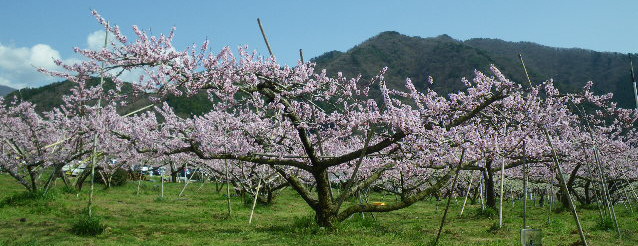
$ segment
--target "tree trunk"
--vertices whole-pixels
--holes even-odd
[[[559,201],[560,201],[564,208],[570,208],[569,202],[568,198],[562,189],[559,189],[557,193],[557,197]]]
[[[591,193],[590,187],[591,185],[591,181],[586,181],[584,188],[585,204],[589,204],[588,205],[592,203],[592,197],[590,193]]]
[[[494,183],[494,174],[492,170],[492,161],[493,160],[489,159],[486,161],[486,165],[485,169],[483,173],[485,184],[486,202],[486,206],[491,208],[496,209],[496,197]]]
[[[171,181],[172,183],[176,183],[177,181],[177,177],[178,169],[177,171],[173,162],[171,162],[169,166],[170,166],[171,177]]]
[[[316,181],[316,190],[318,198],[317,206],[314,207],[316,214],[316,221],[319,226],[324,227],[334,227],[335,222],[337,222],[337,218],[338,212],[332,196],[330,184],[327,170],[323,170],[313,173],[314,178]]]

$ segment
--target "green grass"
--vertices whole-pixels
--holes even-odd
[[[27,199],[0,207],[0,245],[427,245],[436,235],[445,203],[432,200],[423,201],[405,209],[388,213],[355,215],[332,230],[319,227],[314,223],[312,210],[290,189],[286,189],[270,206],[258,205],[251,225],[247,224],[251,207],[244,204],[239,197],[232,196],[232,216],[228,218],[224,193],[215,193],[213,184],[206,184],[198,191],[200,184],[196,183],[189,185],[183,197],[177,198],[183,184],[166,183],[165,198],[159,198],[158,182],[143,182],[140,194],[136,196],[137,182],[130,182],[124,186],[105,190],[98,186],[95,199],[97,214],[106,228],[102,234],[95,236],[78,236],[73,233],[72,227],[79,219],[88,199],[88,188],[78,195],[69,190],[63,191],[60,182],[54,190],[54,198],[36,199],[30,204]],[[480,205],[469,205],[463,216],[459,216],[462,199],[452,202],[447,222],[439,245],[519,245],[519,232],[522,222],[521,202],[513,206],[508,202],[505,206],[504,228],[498,228],[498,212],[480,212]],[[619,240],[614,230],[600,229],[598,211],[593,209],[580,209],[579,213],[591,245],[638,245],[638,216],[619,204],[616,208],[623,235]],[[567,212],[551,213],[547,207],[530,207],[528,215],[528,223],[531,227],[544,230],[544,245],[569,245],[579,240],[571,215]],[[0,200],[23,192],[23,188],[7,175],[0,174]],[[372,194],[370,200],[391,202],[395,197]]]

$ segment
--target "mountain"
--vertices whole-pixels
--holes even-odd
[[[70,95],[70,89],[73,87],[74,83],[70,81],[63,81],[49,84],[38,88],[26,88],[9,93],[5,98],[12,100],[15,98],[18,100],[24,100],[32,102],[36,104],[36,111],[41,112],[50,110],[64,103],[63,96]],[[195,115],[201,115],[209,111],[212,105],[205,93],[200,93],[191,97],[170,95],[164,98],[165,102],[172,106],[176,114],[185,117]],[[132,95],[132,86],[129,84],[124,84],[122,87],[123,94],[127,94],[126,105],[117,109],[122,113],[128,113],[154,103],[148,99],[148,95]],[[115,88],[115,84],[108,79],[103,86],[107,90],[111,90]],[[87,84],[94,86],[99,84],[99,78],[93,78]]]
[[[461,81],[461,77],[472,78],[475,69],[489,73],[490,64],[496,65],[506,76],[514,81],[525,83],[527,80],[517,55],[522,53],[533,83],[539,83],[552,78],[559,89],[569,92],[573,92],[583,87],[587,81],[594,81],[594,91],[598,93],[614,93],[614,100],[622,107],[629,108],[634,107],[633,90],[629,74],[629,62],[626,54],[603,52],[573,48],[555,48],[528,42],[511,42],[495,39],[481,39],[457,40],[447,35],[429,38],[413,37],[390,31],[381,33],[346,51],[330,51],[312,59],[317,65],[317,69],[326,69],[329,74],[334,75],[340,71],[350,78],[361,74],[364,82],[378,74],[383,67],[389,67],[385,77],[389,88],[404,89],[406,78],[410,78],[418,89],[431,88],[440,93],[449,93],[465,88]],[[16,97],[36,103],[39,111],[48,110],[62,103],[62,96],[68,94],[73,83],[65,81],[47,85],[39,88],[28,88],[10,93],[6,98]],[[169,96],[165,99],[180,116],[200,115],[208,111],[212,105],[204,92],[190,98]],[[145,106],[151,103],[147,97],[129,97],[127,107],[122,108],[122,112],[128,112]],[[370,93],[379,97],[379,87],[372,87]],[[429,75],[434,78],[435,84],[427,83]],[[98,84],[97,78],[90,83]],[[107,83],[107,87],[112,88],[113,84]]]
[[[16,90],[16,89],[6,86],[2,85],[0,85],[0,97],[4,96]]]
[[[572,92],[582,88],[589,80],[594,82],[593,90],[598,93],[614,93],[614,100],[622,107],[634,107],[633,92],[629,74],[629,61],[626,54],[603,52],[574,48],[555,48],[528,42],[511,42],[495,39],[471,39],[464,41],[454,39],[447,35],[430,38],[412,37],[390,31],[381,33],[352,48],[345,52],[335,51],[328,52],[313,59],[319,69],[327,69],[328,73],[333,75],[339,71],[350,77],[361,74],[365,81],[378,74],[381,68],[386,66],[389,68],[385,76],[388,86],[392,88],[404,88],[405,78],[410,78],[418,89],[429,87],[441,93],[449,93],[463,88],[462,77],[472,78],[474,70],[489,72],[490,63],[496,65],[506,76],[514,81],[521,82],[527,81],[517,54],[522,54],[533,83],[539,83],[550,79],[554,80],[557,87],[562,90]],[[429,76],[434,78],[435,83],[431,85],[426,82]]]

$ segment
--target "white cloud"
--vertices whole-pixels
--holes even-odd
[[[54,59],[60,59],[61,57],[59,52],[48,45],[44,44],[37,44],[31,47],[16,47],[0,44],[0,84],[19,89],[28,86],[37,87],[56,80],[56,79],[38,72],[36,69],[40,67],[53,70],[58,67],[54,64]]]
[[[48,45],[42,44],[37,44],[31,48],[29,60],[33,66],[37,67],[41,67],[49,69],[53,69],[57,67],[53,61],[61,58],[60,53]]]
[[[60,81],[61,79],[43,74],[37,71],[38,68],[43,68],[54,71],[60,69],[54,62],[55,59],[62,59],[66,64],[72,64],[81,61],[76,58],[62,58],[60,52],[49,45],[45,44],[37,44],[31,47],[18,47],[0,44],[0,85],[9,86],[13,88],[20,89],[26,87],[39,87],[55,81]],[[86,47],[90,49],[97,50],[103,48],[105,33],[102,29],[88,34],[86,42]]]
[[[61,68],[54,64],[54,59],[61,59],[64,63],[71,64],[82,61],[74,57],[69,57],[63,58],[58,50],[46,44],[37,44],[31,47],[18,47],[0,44],[0,85],[9,86],[13,88],[20,89],[26,87],[39,87],[53,82],[62,80],[61,78],[53,77],[43,74],[37,71],[38,68],[43,68],[54,71],[60,71]],[[97,30],[87,35],[85,47],[92,50],[100,50],[104,45],[104,40],[106,34],[104,30]],[[121,74],[120,78],[125,81],[137,81],[140,75],[146,73],[141,69],[135,69],[131,71],[127,71]],[[114,40],[109,36],[109,43]]]
[[[87,47],[92,50],[99,50],[104,46],[104,42],[105,36],[106,34],[104,30],[98,30],[88,35],[87,40]]]

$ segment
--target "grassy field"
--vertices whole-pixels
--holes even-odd
[[[223,193],[215,193],[214,184],[207,183],[202,186],[198,183],[190,184],[182,198],[177,197],[183,184],[166,184],[165,199],[159,199],[159,183],[142,182],[141,191],[137,196],[137,182],[130,182],[124,186],[105,190],[100,187],[96,193],[97,213],[108,227],[105,233],[96,237],[76,236],[70,232],[71,226],[86,205],[88,197],[88,188],[79,194],[65,192],[59,187],[53,191],[54,199],[30,201],[22,204],[0,206],[0,245],[426,245],[435,237],[442,214],[443,202],[423,201],[405,209],[393,212],[364,216],[356,215],[332,230],[320,228],[313,224],[313,215],[308,206],[289,189],[285,190],[272,205],[257,207],[252,224],[248,224],[250,209],[239,197],[232,197],[232,217],[227,217],[226,199]],[[519,245],[519,231],[522,225],[521,203],[506,203],[504,229],[494,229],[499,220],[497,214],[490,218],[481,214],[480,205],[470,205],[463,216],[459,216],[462,200],[453,201],[440,245]],[[599,210],[581,208],[579,211],[591,245],[638,245],[638,216],[622,205],[616,207],[622,232],[620,240],[614,230],[601,229],[597,224]],[[533,228],[542,229],[544,234],[543,245],[571,245],[579,239],[571,216],[567,211],[560,213],[549,212],[547,207],[530,207],[528,215],[528,222]],[[23,192],[23,188],[7,175],[0,174],[0,199]],[[395,197],[375,193],[370,201],[391,201]],[[547,222],[549,215],[552,222]]]

